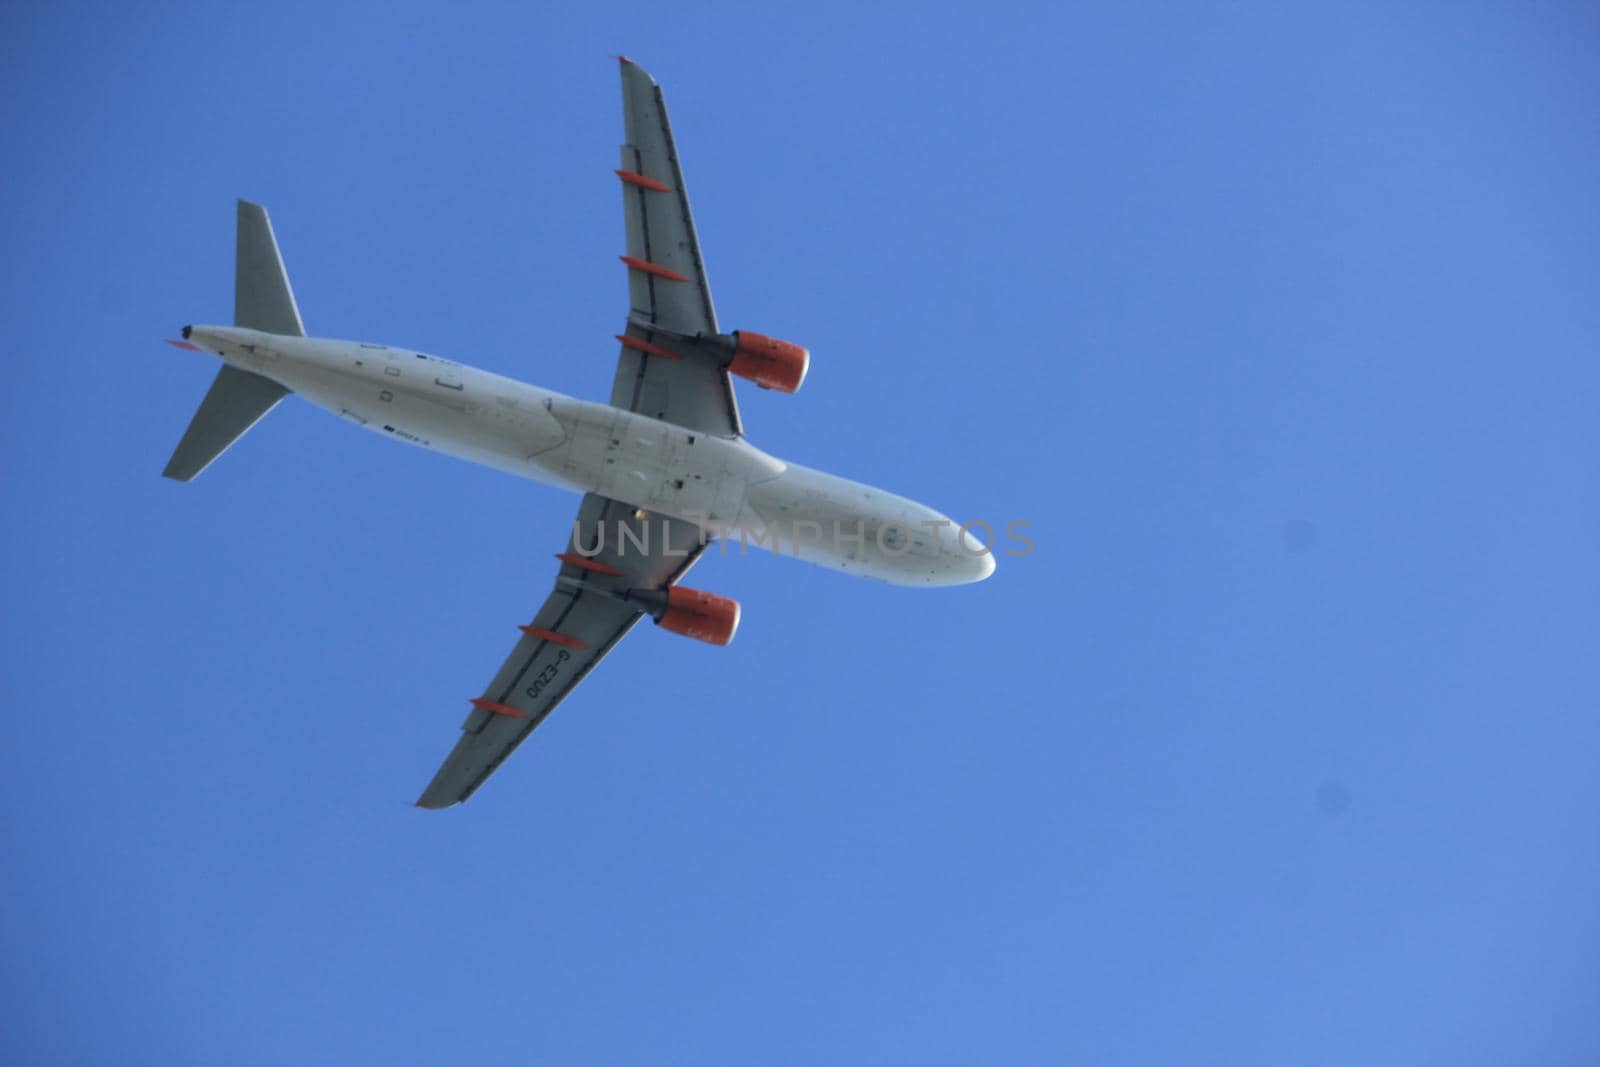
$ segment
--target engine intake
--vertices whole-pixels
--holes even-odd
[[[766,389],[774,389],[791,394],[799,389],[809,369],[810,352],[802,346],[749,331],[736,331],[730,336],[734,346],[734,355],[728,366],[729,373],[745,378]]]
[[[739,624],[741,612],[740,605],[732,599],[699,590],[678,586],[671,586],[665,590],[664,604],[654,616],[657,624],[670,632],[719,646],[725,646],[732,640]]]

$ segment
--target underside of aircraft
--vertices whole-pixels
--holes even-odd
[[[766,455],[745,439],[731,378],[790,393],[801,388],[811,357],[801,346],[750,331],[722,332],[718,323],[662,92],[641,66],[621,59],[626,143],[616,173],[623,197],[629,305],[609,404],[581,401],[428,354],[377,344],[307,337],[266,211],[257,204],[239,202],[234,324],[185,327],[180,347],[220,355],[223,365],[163,473],[189,482],[291,392],[373,432],[584,494],[552,590],[461,725],[461,737],[416,803],[438,809],[465,801],[645,615],[669,632],[721,645],[733,639],[741,609],[732,599],[678,585],[715,537],[740,537],[774,545],[792,540],[793,554],[822,566],[905,585],[950,585],[982,580],[994,570],[993,555],[944,515],[906,498]]]

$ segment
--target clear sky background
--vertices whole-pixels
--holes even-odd
[[[10,1064],[1571,1064],[1600,1063],[1600,498],[1597,494],[1600,310],[1600,18],[1588,4],[906,6],[635,3],[477,7],[9,4],[0,9],[5,495],[0,809],[0,1061]],[[974,588],[900,590],[774,558],[707,559],[693,581],[745,604],[738,641],[721,651],[642,627],[465,807],[434,814],[409,807],[455,740],[460,721],[550,587],[577,498],[382,440],[291,399],[191,486],[157,476],[216,368],[159,340],[231,313],[235,196],[268,204],[310,333],[414,346],[590,399],[607,396],[624,312],[616,52],[638,58],[666,87],[721,319],[811,346],[813,374],[795,398],[740,389],[750,438],[766,450],[909,495],[960,518],[1031,521],[1038,549]]]

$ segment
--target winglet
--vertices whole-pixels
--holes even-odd
[[[188,341],[171,339],[162,339],[168,344],[181,349],[198,352],[203,350]]]

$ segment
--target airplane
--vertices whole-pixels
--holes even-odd
[[[416,803],[430,810],[466,801],[645,614],[666,631],[721,646],[731,641],[741,618],[737,601],[677,584],[716,538],[759,544],[829,568],[907,586],[946,586],[985,580],[995,569],[991,548],[940,512],[876,488],[775,458],[746,440],[730,375],[788,394],[801,388],[811,357],[804,347],[750,331],[720,332],[662,91],[642,66],[620,56],[626,142],[616,174],[622,191],[630,306],[609,404],[580,400],[433,355],[382,344],[307,337],[266,210],[242,199],[238,207],[234,325],[186,325],[176,346],[219,356],[223,364],[162,474],[189,482],[291,392],[369,431],[583,495],[553,589],[481,697],[473,698],[460,738]]]

